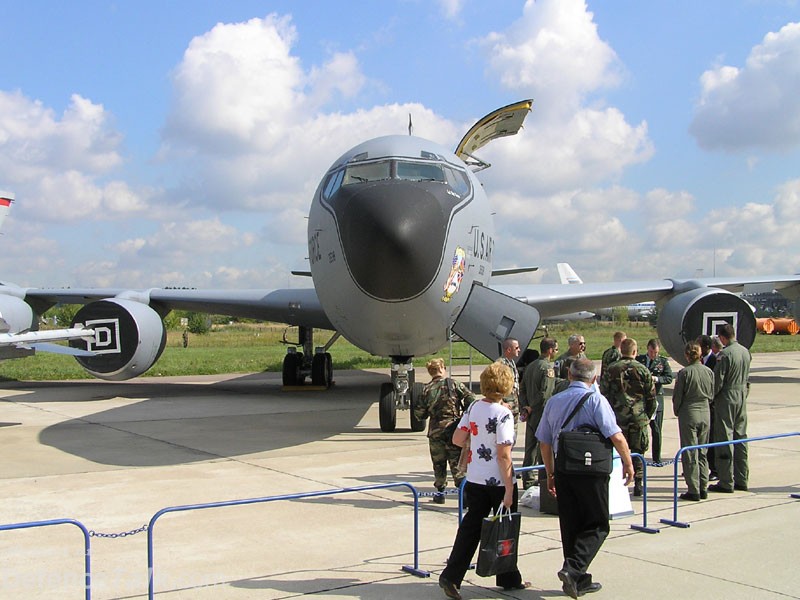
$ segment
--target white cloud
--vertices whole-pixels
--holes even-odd
[[[441,12],[446,19],[455,19],[460,13],[463,8],[465,0],[438,0]]]
[[[794,148],[800,143],[800,23],[789,23],[776,32],[768,33],[760,44],[752,49],[743,67],[723,66],[706,71],[700,78],[701,95],[689,130],[700,146],[707,149],[733,151],[756,148],[772,151]]]
[[[593,17],[583,0],[527,0],[521,18],[505,31],[490,34],[482,41],[487,50],[491,71],[507,89],[523,91],[541,101],[546,113],[561,111],[572,112],[587,94],[601,88],[616,85],[620,78],[619,65],[616,55],[609,45],[599,38]]]
[[[52,169],[71,170],[81,170],[96,174],[103,173],[119,165],[122,161],[118,149],[121,142],[121,135],[109,126],[110,116],[101,105],[93,103],[77,94],[73,94],[69,105],[59,120],[52,109],[45,108],[41,102],[30,100],[20,92],[0,92],[0,179],[15,184],[27,182]]]

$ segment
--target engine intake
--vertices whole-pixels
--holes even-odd
[[[111,381],[124,381],[140,375],[147,371],[161,355],[166,344],[166,331],[160,316],[148,305],[128,299],[113,298],[90,303],[81,308],[73,319],[72,326],[91,328],[95,330],[95,339],[89,342],[82,340],[70,340],[70,346],[96,352],[95,356],[75,358],[83,368],[92,375],[98,378]]]
[[[700,335],[715,335],[718,326],[727,323],[733,325],[739,343],[749,348],[755,339],[756,331],[756,320],[751,306],[735,294],[716,288],[700,287],[679,294],[669,300],[659,311],[657,330],[662,346],[674,359],[683,365],[687,364],[684,352],[685,343],[696,339]]]
[[[6,293],[0,293],[0,330],[4,332],[16,333],[38,329],[38,325],[36,317],[30,305],[20,298]]]

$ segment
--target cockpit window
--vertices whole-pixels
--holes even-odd
[[[453,191],[462,197],[466,196],[469,192],[470,188],[469,180],[466,174],[462,171],[454,169],[448,167],[445,169],[447,177],[447,182]]]
[[[408,162],[398,161],[397,166],[396,177],[403,180],[426,181],[435,181],[445,183],[445,178],[441,164],[437,164],[414,162]]]
[[[341,169],[333,173],[329,174],[323,189],[323,197],[327,199],[337,192],[341,185],[344,173]]]
[[[390,169],[391,165],[390,161],[375,162],[360,164],[350,164],[345,170],[343,185],[390,179]]]
[[[446,185],[459,196],[463,198],[469,195],[471,188],[471,184],[467,174],[463,171],[442,162],[415,161],[393,159],[368,162],[353,162],[328,174],[322,189],[322,197],[326,199],[333,197],[342,186],[393,179],[409,181],[426,182],[438,182]]]

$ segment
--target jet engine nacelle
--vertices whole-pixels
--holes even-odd
[[[725,323],[732,324],[736,332],[737,341],[749,349],[756,336],[756,320],[751,306],[735,294],[717,288],[699,287],[679,294],[670,299],[659,309],[657,330],[662,346],[674,359],[683,365],[687,364],[684,352],[685,344],[703,334],[712,336],[716,335],[717,327]]]
[[[88,304],[81,308],[73,319],[72,327],[87,327],[96,331],[93,341],[75,340],[70,341],[70,346],[95,352],[95,356],[75,358],[86,371],[97,378],[113,381],[124,381],[140,375],[149,369],[160,356],[166,344],[166,331],[160,316],[148,305],[128,299],[112,298]]]
[[[24,332],[33,329],[38,329],[36,317],[30,305],[20,298],[5,294],[0,294],[0,318],[2,318],[5,324],[0,323],[1,329],[4,329],[7,324],[9,333],[15,333]]]

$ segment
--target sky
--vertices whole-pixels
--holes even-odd
[[[291,270],[307,270],[307,212],[317,183],[334,160],[355,144],[378,135],[406,134],[411,113],[415,134],[453,148],[474,122],[498,107],[531,97],[535,104],[520,135],[491,143],[478,154],[493,167],[479,174],[495,212],[495,267],[540,266],[536,273],[503,278],[502,283],[556,282],[556,262],[569,262],[586,283],[675,277],[789,274],[800,270],[800,0],[614,0],[554,0],[486,2],[482,0],[287,1],[144,0],[0,1],[4,51],[0,57],[0,190],[16,197],[0,237],[0,279],[31,287],[131,287],[263,288],[308,287],[309,279],[289,275]]]

